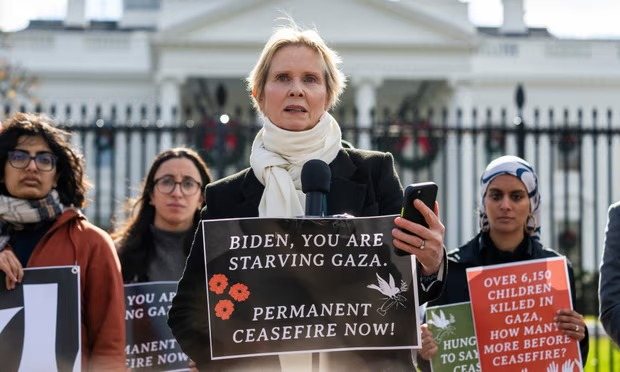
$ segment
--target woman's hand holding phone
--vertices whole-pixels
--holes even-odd
[[[405,190],[401,216],[394,219],[395,227],[392,231],[394,247],[404,254],[414,254],[421,266],[422,275],[430,275],[438,272],[443,260],[443,244],[445,229],[439,217],[439,207],[436,201],[437,185],[431,182],[409,185]]]

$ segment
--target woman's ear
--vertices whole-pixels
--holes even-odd
[[[256,88],[255,87],[252,91],[252,96],[258,103],[260,109],[262,112],[264,98],[262,94],[259,95],[259,94]]]

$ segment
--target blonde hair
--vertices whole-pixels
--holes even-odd
[[[277,28],[265,45],[257,62],[247,78],[247,84],[254,107],[260,112],[259,100],[262,98],[272,60],[277,51],[282,48],[289,45],[304,46],[316,51],[321,57],[323,61],[325,70],[325,77],[328,101],[328,110],[332,108],[338,103],[340,96],[346,85],[346,77],[338,67],[341,62],[340,56],[333,50],[328,47],[316,30],[309,29],[303,30],[291,21],[291,25]]]

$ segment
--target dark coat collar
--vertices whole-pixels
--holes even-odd
[[[264,190],[264,186],[259,182],[252,169],[253,168],[248,168],[243,177],[241,190],[243,195],[245,199],[253,201],[261,198],[262,194]]]
[[[448,254],[449,259],[456,262],[469,265],[483,265],[481,258],[482,256],[481,251],[485,248],[484,241],[482,237],[482,233],[479,233],[472,239],[469,242]],[[543,246],[536,240],[530,237],[528,240],[528,244],[526,251],[528,256],[533,259],[542,257]]]

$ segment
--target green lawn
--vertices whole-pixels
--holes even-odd
[[[587,372],[609,372],[620,371],[620,351],[616,345],[604,334],[600,335],[597,340],[591,333],[590,337],[589,348],[589,355],[585,370]]]

